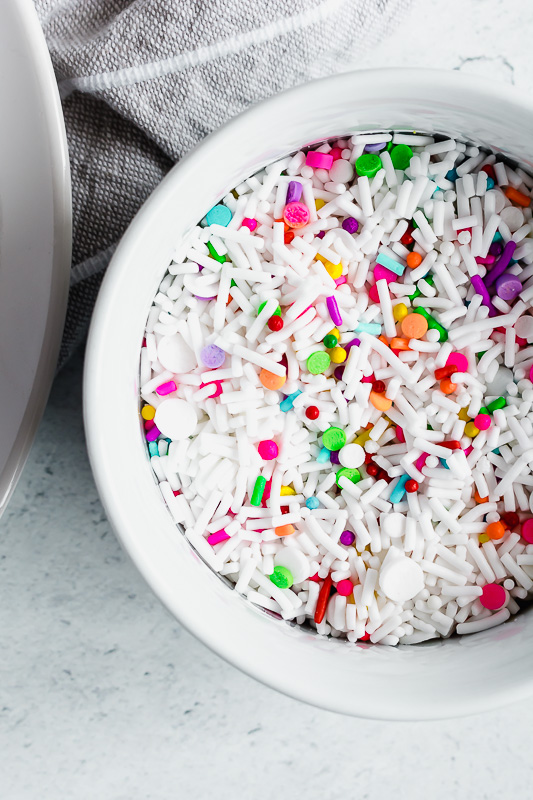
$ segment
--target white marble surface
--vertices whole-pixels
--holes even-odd
[[[58,377],[30,459],[0,529],[1,684],[0,745],[0,796],[6,800],[96,800],[165,800],[171,797],[204,799],[293,797],[322,800],[347,793],[362,800],[449,800],[530,797],[533,776],[530,741],[533,699],[493,713],[454,721],[394,724],[344,718],[300,704],[256,683],[215,656],[170,618],[120,549],[100,506],[86,457],[81,416],[81,355]],[[528,49],[533,31],[533,4],[501,0],[420,0],[392,36],[363,61],[361,66],[433,66],[466,70],[513,83],[530,93],[533,88],[533,62]]]

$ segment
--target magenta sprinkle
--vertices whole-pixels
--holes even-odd
[[[338,308],[337,302],[334,296],[329,296],[326,300],[328,310],[333,323],[337,326],[342,324],[343,320]]]
[[[493,285],[498,277],[507,269],[517,246],[516,242],[512,241],[507,242],[499,259],[487,273],[485,277],[485,286],[489,287]]]
[[[485,284],[480,276],[471,276],[471,283],[475,290],[476,294],[479,294],[482,298],[482,303],[489,308],[489,316],[496,316],[497,312],[493,305],[491,301],[490,296]]]
[[[151,442],[157,440],[161,433],[155,424],[154,424],[152,428],[145,434],[146,441]]]
[[[361,343],[359,338],[354,338],[347,343],[343,345],[344,349],[348,352],[351,347],[356,346],[360,346]]]
[[[215,532],[209,536],[207,538],[208,543],[213,546],[217,544],[230,538],[224,529],[218,530],[220,531]]]
[[[336,279],[335,280],[335,284],[338,286],[347,283],[347,277],[346,275],[342,275],[342,276]]]
[[[169,381],[162,384],[155,389],[156,393],[160,396],[164,396],[176,391],[178,387],[174,381]]]
[[[496,259],[496,255],[488,255],[487,257],[483,257],[479,256],[475,257],[476,264],[477,263],[483,265],[490,265],[494,263]]]

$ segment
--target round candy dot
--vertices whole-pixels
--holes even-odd
[[[341,488],[340,483],[341,478],[345,477],[353,483],[357,483],[361,479],[361,475],[358,469],[343,467],[337,471],[336,476],[336,482],[340,489]]]
[[[400,322],[407,316],[408,312],[407,306],[403,303],[398,303],[393,309],[393,315],[396,322]]]
[[[511,511],[509,512],[505,512],[501,514],[501,520],[504,522],[508,529],[512,530],[518,526],[519,522],[519,517],[517,513]]]
[[[214,207],[207,213],[205,218],[207,225],[217,224],[226,227],[232,219],[232,214],[229,208],[223,204],[219,204]]]
[[[409,493],[413,493],[419,490],[419,485],[417,481],[413,479],[409,479],[411,480],[406,481],[405,486],[406,491]]]
[[[141,412],[141,416],[146,420],[153,420],[153,419],[155,415],[155,408],[152,406],[147,404],[142,408]]]
[[[351,469],[357,468],[365,463],[365,452],[362,446],[355,443],[351,443],[342,447],[339,452],[339,461],[342,466]]]
[[[349,161],[341,158],[334,161],[332,166],[329,171],[331,181],[338,183],[346,183],[352,180],[353,176],[353,166]]]
[[[266,301],[262,301],[259,305],[257,309],[257,315],[259,315],[261,311],[262,311],[266,304]],[[272,314],[277,316],[281,315],[281,309],[279,305],[276,309]]]
[[[479,413],[474,419],[474,423],[476,427],[480,430],[486,430],[490,428],[491,424],[491,417],[487,414]]]
[[[224,364],[226,357],[226,353],[221,348],[214,344],[210,344],[202,349],[200,355],[201,360],[204,365],[209,368],[216,368],[220,367]]]
[[[338,594],[346,597],[353,593],[353,586],[352,582],[348,579],[343,579],[337,583],[336,588]]]
[[[343,347],[337,346],[332,349],[330,357],[332,362],[336,364],[340,364],[344,362],[347,357],[347,352]]]
[[[372,391],[377,392],[375,393],[381,394],[385,392],[386,387],[384,382],[380,380],[377,380],[373,382],[372,387]]]
[[[507,598],[507,593],[503,586],[493,583],[489,583],[482,587],[482,594],[479,599],[482,606],[490,610],[497,610],[503,607]]]
[[[157,349],[158,360],[164,368],[175,374],[186,373],[193,369],[197,366],[197,361],[194,353],[179,332],[171,336],[163,336],[158,344]]]
[[[479,431],[479,430],[475,424],[475,423],[471,421],[465,425],[465,427],[464,431],[467,436],[473,438],[478,435]]]
[[[457,384],[453,383],[450,378],[445,378],[441,380],[439,386],[442,393],[447,395],[455,392],[457,388]]]
[[[326,371],[330,365],[331,361],[329,354],[322,351],[316,351],[309,356],[307,360],[307,369],[312,374],[319,374]]]
[[[507,302],[512,302],[522,290],[522,284],[518,277],[509,273],[505,273],[498,277],[495,283],[496,292],[498,296]]]
[[[274,563],[276,567],[283,567],[289,571],[292,577],[293,583],[300,583],[310,577],[310,562],[308,558],[302,551],[295,547],[284,547],[274,556]]]
[[[323,446],[332,451],[337,451],[344,447],[346,440],[346,433],[340,428],[331,426],[323,434]]]
[[[356,233],[358,229],[359,225],[358,221],[352,217],[347,217],[342,223],[342,228],[351,234]]]
[[[317,498],[313,497],[311,497],[307,499],[305,504],[308,509],[313,510],[317,509],[318,508],[320,504]]]
[[[279,331],[284,327],[284,323],[281,317],[274,314],[268,321],[267,326],[272,331]]]
[[[259,443],[258,448],[259,454],[263,460],[269,461],[277,458],[279,450],[277,445],[275,441],[271,440],[264,440]]]
[[[319,416],[320,413],[318,407],[314,406],[310,406],[306,409],[305,413],[306,417],[311,420],[316,420]]]
[[[483,533],[478,535],[478,540],[480,544],[483,544],[489,541],[490,541],[490,537],[485,533]]]
[[[329,333],[324,337],[323,342],[326,348],[331,349],[335,347],[338,343],[338,337],[331,333]]]
[[[525,314],[517,320],[515,326],[516,335],[521,338],[528,340],[529,342],[533,341],[533,315]]]
[[[521,530],[521,534],[522,538],[530,544],[533,544],[533,518],[529,518],[522,523]]]
[[[269,576],[271,581],[279,588],[290,588],[293,584],[293,577],[291,571],[285,567],[281,566],[275,566],[273,573]]]
[[[404,170],[408,167],[413,154],[412,149],[407,145],[401,144],[392,148],[390,154],[393,165],[395,169]]]
[[[407,256],[406,261],[408,268],[414,269],[421,264],[423,259],[421,254],[417,252],[410,252]]]
[[[310,217],[310,213],[308,207],[304,204],[296,201],[287,204],[284,209],[283,214],[283,219],[289,227],[297,229],[301,228],[308,224]]]
[[[182,440],[191,436],[194,432],[196,428],[197,422],[196,414],[192,405],[184,400],[176,398],[172,398],[163,401],[157,408],[154,419],[155,425],[164,436],[174,440]]]
[[[370,178],[374,177],[378,171],[382,168],[381,158],[377,155],[372,153],[364,153],[355,161],[355,167],[358,175]]]
[[[379,467],[375,464],[373,462],[368,464],[366,470],[368,475],[372,477],[378,476],[377,475],[379,471]]]
[[[278,390],[283,387],[286,381],[286,376],[280,376],[276,375],[265,369],[262,369],[259,376],[260,380],[262,384],[266,389],[273,390]]]
[[[246,227],[252,232],[256,229],[257,225],[258,224],[256,219],[252,218],[244,218],[242,222],[242,225]]]
[[[346,546],[350,546],[354,543],[355,539],[355,534],[351,531],[345,529],[341,535],[339,540],[341,544]]]
[[[446,366],[452,365],[456,367],[456,372],[463,372],[463,373],[468,371],[468,361],[467,357],[463,354],[456,352],[452,352],[448,357],[446,361]]]
[[[491,539],[496,540],[503,538],[506,529],[504,524],[500,521],[496,521],[498,522],[493,522],[487,525],[485,532]]]
[[[401,325],[402,333],[409,339],[419,339],[424,336],[428,329],[428,323],[425,317],[417,313],[410,313],[402,320]]]
[[[424,587],[424,574],[419,564],[408,557],[401,555],[388,563],[380,570],[379,577],[379,581],[380,587],[386,596],[394,602],[401,603],[407,602],[417,595]]]

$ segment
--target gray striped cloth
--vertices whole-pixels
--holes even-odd
[[[302,82],[356,66],[361,53],[374,46],[403,15],[412,0],[266,0],[254,3],[249,0],[34,0],[53,60],[62,99],[70,153],[73,188],[74,238],[69,306],[60,357],[61,366],[84,338],[102,277],[116,244],[139,207],[175,162],[212,130],[257,101]]]

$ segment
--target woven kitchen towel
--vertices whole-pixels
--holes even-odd
[[[84,338],[103,273],[117,243],[134,214],[172,165],[205,135],[253,103],[299,83],[356,66],[361,53],[377,43],[402,16],[412,0],[241,0],[35,0],[56,72],[63,103],[72,170],[74,227],[73,258],[69,304],[60,358],[60,366]]]

